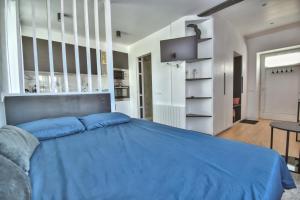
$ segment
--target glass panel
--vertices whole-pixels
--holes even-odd
[[[143,105],[143,96],[140,96],[140,107],[144,106]]]
[[[141,70],[142,64],[141,62],[138,63],[139,67],[139,73],[142,73],[142,68]]]
[[[139,75],[139,89],[141,95],[143,93],[142,82],[142,75]]]
[[[143,111],[142,107],[140,110],[140,118],[144,118]]]
[[[279,55],[269,56],[268,55],[265,59],[265,66],[266,68],[277,67],[287,66],[291,65],[295,65],[300,63],[300,52],[296,52],[292,53],[287,53]]]

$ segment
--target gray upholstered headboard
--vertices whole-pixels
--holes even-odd
[[[40,119],[48,118],[52,118],[66,116],[80,116],[97,113],[104,112],[111,112],[110,94],[69,94],[67,95],[36,95],[14,96],[6,96],[4,99],[5,106],[6,120],[7,124],[12,125],[16,125],[21,123],[28,122]]]

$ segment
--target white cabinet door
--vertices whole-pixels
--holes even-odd
[[[130,110],[130,101],[128,100],[124,101],[117,101],[116,104],[116,112],[118,112],[123,113],[127,115],[131,115]]]
[[[224,125],[223,129],[225,130],[229,128],[233,125],[233,74],[234,68],[233,70],[234,56],[232,51],[232,54],[229,53],[226,58],[225,61],[225,72],[226,76],[225,83],[225,92],[226,90],[224,97]]]

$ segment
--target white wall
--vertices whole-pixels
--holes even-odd
[[[247,105],[246,89],[247,87],[247,48],[246,43],[244,39],[231,23],[225,20],[217,15],[215,15],[214,18],[214,132],[218,133],[232,126],[233,124],[233,113],[232,109],[233,99],[233,70],[234,52],[239,53],[242,57],[244,87],[242,97],[242,118],[246,117]],[[226,95],[224,95],[224,71],[226,74]]]
[[[6,52],[4,51],[5,49],[5,25],[4,21],[5,17],[5,3],[4,1],[0,1],[0,42],[0,97],[1,95],[1,94],[5,89],[6,77],[4,74],[4,69],[6,65]],[[1,97],[0,99],[0,127],[2,127],[5,123],[5,118],[4,107]]]
[[[181,18],[164,28],[133,44],[129,46],[129,62],[130,80],[130,84],[131,92],[130,90],[131,102],[131,114],[134,118],[138,116],[138,112],[137,108],[138,104],[137,96],[138,92],[137,75],[137,58],[144,55],[151,53],[152,65],[153,102],[154,105],[159,105],[159,104],[176,106],[180,107],[185,106],[185,64],[181,64],[179,68],[160,62],[160,40],[162,40],[179,37],[183,37],[185,34],[185,29],[184,18]],[[156,114],[154,111],[153,116],[155,120]]]
[[[259,119],[259,78],[260,74],[257,63],[256,57],[257,53],[270,50],[282,48],[296,45],[300,45],[300,26],[297,27],[292,27],[288,29],[283,30],[249,39],[247,40],[248,52],[248,92],[247,97],[248,95],[248,101],[247,118],[252,119]]]

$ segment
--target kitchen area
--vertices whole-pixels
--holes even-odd
[[[114,74],[114,85],[115,91],[116,107],[116,111],[119,112],[129,115],[130,115],[130,97],[129,76],[129,69],[128,54],[123,52],[115,51],[113,51]]]
[[[37,57],[39,73],[38,74],[38,86],[37,83],[34,61],[33,48],[33,38],[24,36],[22,37],[24,65],[24,88],[26,93],[50,93],[51,77],[49,69],[48,46],[48,41],[43,39],[37,39]],[[113,51],[114,75],[114,83],[116,103],[116,111],[130,115],[130,99],[129,76],[129,70],[128,53],[117,51]],[[67,57],[66,64],[67,62],[69,92],[78,92],[78,90],[85,92],[89,91],[86,48],[83,46],[79,46],[79,55],[78,59],[80,68],[80,90],[78,87],[76,72],[76,67],[74,51],[74,44],[66,44],[66,53]],[[63,71],[62,46],[60,42],[54,41],[52,42],[54,61],[54,68],[55,92],[62,93],[60,92],[65,92],[65,85]],[[96,48],[90,48],[91,72],[92,92],[100,92],[98,81]],[[106,59],[106,52],[101,50],[101,91],[104,92],[108,91],[108,81]]]

